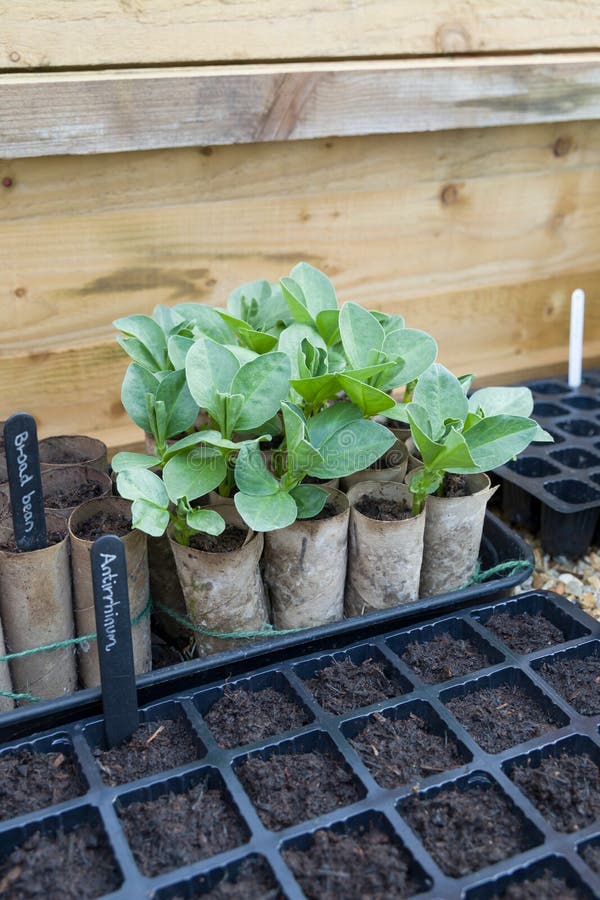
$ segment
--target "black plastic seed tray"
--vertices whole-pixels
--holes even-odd
[[[41,732],[32,720],[30,732],[16,740],[0,721],[0,763],[15,751],[53,753],[50,769],[73,759],[80,781],[70,798],[6,820],[6,805],[0,811],[0,881],[8,897],[16,896],[27,862],[38,849],[37,832],[66,843],[67,850],[51,850],[59,866],[61,885],[83,877],[86,890],[77,896],[99,896],[89,887],[103,877],[111,898],[248,897],[291,898],[417,897],[434,900],[492,900],[517,882],[534,881],[539,897],[600,898],[600,624],[556,594],[531,592],[382,633],[367,635],[256,669],[252,660],[231,680],[197,672],[178,693],[141,708],[150,743],[174,722],[185,728],[186,739],[177,738],[178,764],[111,787],[106,781],[123,777],[116,760],[97,755],[104,749],[101,717],[95,715]],[[75,843],[82,824],[93,830],[80,857]],[[181,846],[190,831],[197,839],[191,859],[181,857]],[[248,710],[267,689],[276,693],[263,696],[267,719]],[[152,826],[158,809],[166,805],[170,816],[161,830]],[[258,741],[243,729],[267,721]],[[210,823],[197,827],[205,809],[215,810]],[[543,780],[557,769],[560,780],[549,785]],[[84,871],[92,858],[93,878]]]
[[[516,459],[497,469],[496,473],[502,480],[502,504],[504,512],[513,524],[522,524],[534,531],[539,531],[544,551],[553,554],[581,555],[595,539],[600,518],[600,369],[586,372],[581,388],[570,389],[565,378],[551,378],[527,383],[534,396],[534,418],[554,437],[554,443],[534,443]]]

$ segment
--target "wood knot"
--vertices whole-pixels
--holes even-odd
[[[17,287],[14,292],[16,297],[19,298],[23,298],[26,294],[27,293],[26,288],[22,287]]]
[[[459,192],[458,187],[454,184],[451,183],[446,185],[441,189],[440,196],[441,203],[445,206],[453,205],[459,199]]]
[[[572,138],[565,136],[559,136],[553,145],[553,153],[555,157],[562,157],[567,155],[571,151],[573,144]]]
[[[21,55],[16,51],[12,51],[9,55],[9,59],[14,63],[18,63],[21,59]]]
[[[208,157],[212,155],[214,151],[212,147],[210,146],[206,146],[201,148],[200,149],[200,153],[203,155]]]
[[[2,179],[2,186],[6,188],[9,188],[13,186],[13,180],[11,177],[7,176]]]
[[[448,54],[453,54],[466,52],[472,49],[471,42],[471,38],[468,31],[459,23],[446,23],[439,27],[435,33],[435,48],[437,52]]]

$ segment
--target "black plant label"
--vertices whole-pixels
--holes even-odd
[[[47,537],[36,425],[35,421],[31,415],[24,413],[18,413],[11,416],[5,423],[4,430],[5,452],[6,456],[15,541],[19,550],[30,551],[47,547]]]
[[[106,739],[109,747],[120,745],[131,736],[139,722],[133,653],[125,549],[122,541],[114,535],[104,535],[95,541],[92,547],[91,558],[97,636]]]

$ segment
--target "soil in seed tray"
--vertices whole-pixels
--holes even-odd
[[[237,814],[228,806],[219,789],[209,788],[201,782],[181,794],[167,794],[152,800],[135,802],[119,810],[119,816],[136,862],[145,876],[152,877],[162,873],[233,848],[242,844],[248,839],[247,829]]]
[[[412,517],[412,512],[408,506],[403,502],[398,501],[385,498],[376,498],[365,494],[360,497],[355,506],[358,512],[369,518],[381,521],[396,521],[408,519]]]
[[[209,881],[206,876],[197,879],[198,892],[188,896],[198,897],[204,900],[250,900],[285,900],[283,893],[275,881],[269,868],[262,859],[248,858],[243,861],[234,876],[226,873],[221,881],[212,888],[207,891],[201,889]],[[185,900],[184,896],[177,896],[172,900]]]
[[[412,713],[407,718],[394,720],[375,712],[369,719],[366,727],[350,741],[377,782],[387,789],[407,784],[418,782],[423,778],[454,768],[465,762],[460,756],[455,742],[447,736],[442,737],[431,732],[424,720]]]
[[[311,716],[284,694],[270,687],[256,692],[226,686],[223,695],[203,717],[215,736],[220,747],[229,748],[261,740],[267,737],[305,725],[311,720]]]
[[[600,713],[600,659],[595,655],[582,658],[560,658],[546,662],[541,667],[539,672],[552,686],[565,699],[582,715],[596,715]]]
[[[528,765],[516,766],[511,773],[511,779],[541,812],[556,831],[574,832],[586,827],[600,817],[600,769],[587,754],[569,755],[564,753],[557,757],[549,757],[542,760],[539,766]]]
[[[75,761],[71,756],[58,752],[44,753],[24,749],[0,755],[0,819],[4,820],[74,798],[86,792],[87,785],[82,776]]]
[[[47,509],[68,509],[79,505],[88,500],[97,498],[103,494],[103,486],[97,482],[86,482],[69,491],[57,491],[44,495],[44,504]]]
[[[294,874],[308,900],[388,900],[392,898],[408,898],[422,890],[424,885],[411,873],[411,861],[406,851],[372,823],[367,827],[363,827],[355,833],[339,834],[329,830],[320,830],[314,833],[312,845],[305,850],[283,850],[283,857]]]
[[[99,828],[86,824],[82,824],[66,833],[61,830],[51,836],[36,832],[0,862],[0,895],[7,900],[27,900],[31,898],[43,898],[47,900],[82,900],[99,897],[116,890],[123,882],[105,835]]]
[[[241,548],[247,536],[247,530],[234,525],[227,525],[222,533],[217,536],[206,534],[197,534],[192,537],[190,541],[190,547],[197,550],[208,552],[230,552]]]
[[[140,725],[129,740],[124,745],[104,751],[97,748],[94,752],[104,782],[112,786],[118,785],[186,764],[199,758],[201,752],[193,736],[191,727],[187,721],[183,719],[148,722]]]
[[[61,542],[66,537],[66,520],[65,523],[65,530],[53,531],[47,533],[47,546],[52,546]],[[13,553],[29,552],[18,548],[13,534],[7,540],[0,542],[0,550],[7,551]]]
[[[402,660],[410,667],[427,683],[437,683],[481,669],[490,665],[490,660],[470,640],[456,639],[447,632],[423,642],[415,641],[408,645],[402,654]]]
[[[527,612],[512,616],[508,613],[497,613],[485,622],[485,626],[504,642],[514,653],[525,654],[563,642],[565,638],[561,630],[540,613],[532,614]]]
[[[549,870],[544,870],[540,876],[534,879],[528,879],[508,885],[502,893],[493,895],[489,900],[582,900],[589,897],[588,893],[584,894],[576,888],[569,887],[565,880],[556,876]]]
[[[560,724],[551,713],[546,711],[537,700],[531,697],[517,685],[504,684],[496,687],[477,690],[471,693],[456,697],[446,703],[447,707],[486,752],[495,753],[534,738]]]
[[[600,844],[590,844],[581,851],[581,855],[590,868],[597,873],[600,873]]]
[[[92,541],[105,534],[113,534],[120,537],[128,534],[131,529],[131,520],[125,515],[111,513],[99,512],[87,520],[78,525],[75,531],[76,536],[85,540]]]
[[[429,798],[417,798],[410,800],[400,812],[420,838],[427,850],[446,874],[452,877],[461,877],[507,858],[532,847],[536,843],[527,826],[512,809],[507,799],[495,785],[488,787],[480,784],[475,784],[465,789],[446,789]]]
[[[256,808],[259,816],[267,828],[278,830],[355,802],[360,799],[360,794],[350,771],[333,757],[317,752],[274,754],[267,759],[251,757],[241,764],[237,773]]]
[[[367,659],[358,666],[347,656],[343,661],[333,660],[332,664],[318,671],[315,676],[306,682],[307,686],[321,705],[330,712],[337,715],[380,701],[398,696],[405,692],[399,680],[387,668],[383,662]]]

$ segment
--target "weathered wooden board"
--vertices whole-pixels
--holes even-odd
[[[13,157],[91,153],[214,144],[230,144],[340,136],[445,130],[600,118],[600,52],[540,56],[307,63],[71,73],[0,75],[0,157]]]
[[[138,0],[4,0],[0,5],[0,68],[82,67],[164,63],[416,55],[569,49],[600,46],[600,9],[596,0],[531,0],[527,4],[510,0],[331,0]]]
[[[14,160],[0,170],[0,242],[3,263],[0,273],[0,419],[16,408],[29,409],[39,418],[41,434],[77,431],[103,435],[112,446],[137,439],[119,404],[119,387],[127,361],[113,339],[110,321],[117,316],[186,298],[222,304],[232,286],[256,277],[278,278],[303,258],[331,273],[341,300],[353,299],[370,306],[402,312],[412,326],[429,329],[439,340],[442,360],[458,372],[471,367],[485,380],[504,381],[566,365],[569,294],[577,285],[587,289],[586,360],[600,359],[600,266],[597,239],[600,223],[600,122],[471,131],[162,151],[104,156]]]

